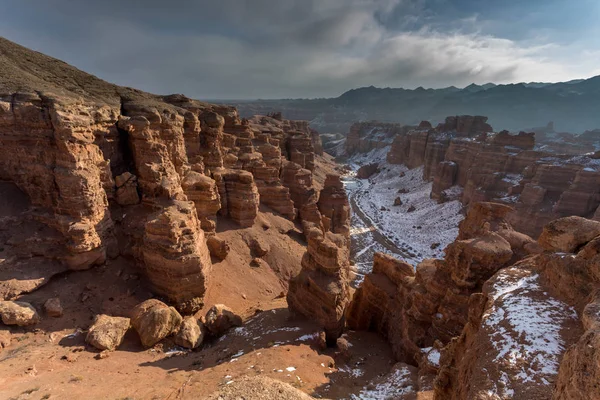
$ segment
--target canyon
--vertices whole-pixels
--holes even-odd
[[[286,119],[278,112],[241,117],[236,107],[199,101],[180,94],[157,95],[111,84],[67,64],[0,38],[0,397],[20,399],[84,398],[155,399],[171,398],[246,399],[278,398],[385,399],[597,399],[600,276],[600,137],[591,133],[582,136],[494,131],[484,116],[452,115],[435,127],[426,120],[415,126],[372,121],[354,123],[345,137],[334,137],[334,147],[305,120]]]

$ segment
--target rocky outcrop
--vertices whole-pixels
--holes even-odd
[[[428,124],[422,124],[417,128],[395,133],[387,157],[388,162],[394,164],[405,164],[409,169],[423,166],[423,179],[433,181],[431,198],[443,202],[459,194],[459,199],[466,207],[481,201],[500,202],[513,205],[516,210],[510,218],[515,229],[536,238],[548,222],[564,216],[574,215],[592,218],[600,205],[600,193],[597,189],[600,177],[600,166],[591,154],[575,156],[560,152],[560,147],[551,148],[545,144],[536,146],[534,133],[521,132],[514,135],[505,130],[495,134],[484,117],[461,116],[447,118],[445,122],[432,129]],[[394,130],[395,124],[371,124],[381,127],[386,125],[388,130]],[[446,191],[454,186],[460,186],[462,191],[454,190],[452,196]],[[352,151],[362,151],[356,143]]]
[[[200,219],[201,227],[205,232],[213,233],[216,228],[216,217],[217,213],[221,208],[221,202],[217,185],[214,179],[195,171],[189,171],[186,175],[182,183],[182,187],[188,199],[194,202],[198,218]]]
[[[315,321],[325,329],[327,343],[334,346],[337,339],[342,333],[345,323],[345,311],[350,299],[349,272],[349,256],[348,241],[345,237],[328,232],[324,235],[318,228],[312,228],[308,234],[308,248],[302,259],[302,269],[299,275],[290,281],[287,300],[290,311]]]
[[[185,309],[195,309],[201,302],[210,265],[203,232],[211,235],[216,231],[217,215],[234,220],[244,227],[253,225],[261,203],[290,219],[300,218],[321,225],[310,171],[314,168],[315,155],[323,151],[318,133],[310,129],[307,122],[265,117],[242,120],[234,107],[209,104],[178,95],[159,96],[110,84],[61,62],[0,39],[0,180],[14,182],[29,199],[31,206],[28,223],[43,224],[57,233],[52,249],[43,255],[59,266],[56,270],[88,268],[120,255],[134,258],[152,285],[154,290]],[[299,173],[285,174],[284,164],[300,165]],[[10,288],[10,296],[32,289],[29,283],[26,289]]]
[[[312,174],[309,170],[301,168],[301,166],[292,162],[287,162],[283,164],[282,173],[282,183],[289,188],[291,197],[295,207],[298,211],[298,216],[300,220],[311,225],[315,225],[320,226],[322,222],[320,213],[318,209],[317,200],[317,193],[312,182]]]
[[[150,216],[145,226],[143,245],[143,257],[146,273],[155,291],[160,294],[165,296],[181,310],[187,312],[192,312],[202,307],[204,296],[211,267],[210,254],[205,242],[204,233],[198,225],[194,203],[175,201],[173,205],[167,207]]]
[[[356,176],[359,179],[367,179],[379,171],[379,164],[377,163],[373,163],[365,165],[364,165],[360,167],[357,171]]]
[[[248,227],[253,225],[258,213],[259,199],[259,193],[254,181],[252,174],[246,171],[238,170],[222,169],[215,171],[214,176],[219,190],[221,201],[221,215],[228,216],[243,227]]]
[[[350,207],[347,195],[345,191],[339,175],[335,174],[328,174],[325,179],[324,186],[319,195],[318,207],[323,219],[323,224],[325,231],[330,231],[334,233],[349,237],[350,233]]]
[[[405,133],[413,127],[404,126],[397,124],[380,123],[375,121],[365,122],[354,123],[350,128],[345,144],[346,154],[351,155],[357,153],[363,153],[390,145],[396,136]]]
[[[446,344],[454,337],[459,335],[467,321],[469,297],[480,290],[484,282],[500,269],[509,265],[518,255],[524,253],[521,242],[506,239],[513,232],[505,217],[510,208],[502,205],[486,203],[473,208],[460,228],[459,238],[446,249],[445,260],[425,260],[415,268],[390,256],[378,253],[374,258],[373,273],[366,275],[361,287],[357,290],[349,307],[347,320],[349,328],[359,330],[374,330],[387,338],[397,359],[417,366],[421,357],[421,348],[431,347],[436,340]]]
[[[471,398],[482,392],[490,393],[500,398],[552,398],[557,399],[596,398],[598,391],[590,382],[596,379],[597,371],[595,357],[598,345],[595,339],[597,328],[597,291],[600,286],[595,267],[600,249],[598,235],[588,234],[590,221],[579,218],[567,218],[555,221],[545,230],[540,244],[546,248],[547,252],[527,258],[499,272],[485,283],[482,293],[471,296],[469,310],[469,320],[462,333],[443,350],[440,370],[435,385],[436,398],[451,399]],[[515,355],[506,359],[505,354]]]

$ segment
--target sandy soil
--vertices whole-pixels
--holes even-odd
[[[217,234],[229,242],[231,252],[225,261],[214,261],[204,311],[215,303],[224,303],[244,317],[244,326],[231,331],[221,338],[209,340],[197,351],[188,351],[175,346],[169,338],[151,349],[143,349],[136,333],[131,329],[120,348],[103,359],[96,359],[98,351],[85,344],[85,333],[95,315],[101,313],[119,316],[129,316],[129,312],[136,304],[152,296],[140,272],[131,260],[121,257],[102,266],[85,271],[59,273],[30,293],[21,295],[18,299],[32,303],[41,313],[43,320],[32,328],[10,328],[12,342],[0,352],[0,399],[192,399],[203,398],[218,390],[222,390],[246,377],[269,377],[289,384],[314,397],[348,398],[364,389],[370,381],[388,373],[394,363],[388,345],[374,334],[349,332],[346,339],[353,345],[343,355],[336,349],[321,350],[317,344],[318,326],[289,314],[284,296],[288,279],[300,271],[300,260],[306,245],[297,226],[263,207],[254,227],[243,229],[226,220],[219,221]],[[250,238],[258,238],[271,248],[259,267],[250,267],[254,255],[247,244]],[[64,309],[64,317],[52,318],[42,314],[42,304],[50,297],[59,297]],[[7,229],[3,238],[7,240],[13,232]],[[35,269],[50,267],[42,262]],[[13,208],[12,215],[23,210]],[[31,259],[40,263],[40,257]],[[0,330],[8,328],[0,324]]]

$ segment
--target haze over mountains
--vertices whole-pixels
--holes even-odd
[[[600,99],[600,75],[591,78],[557,83],[541,83],[537,82],[499,85],[490,83],[483,85],[472,84],[462,89],[452,86],[440,89],[425,89],[421,87],[414,89],[365,87],[349,90],[337,98],[319,99],[295,99],[240,101],[228,102],[237,106],[242,116],[280,111],[288,118],[309,119],[313,127],[323,132],[337,132],[346,133],[350,124],[356,121],[374,120],[407,124],[417,124],[422,120],[428,120],[435,124],[442,121],[447,115],[484,115],[489,117],[490,124],[497,130],[520,131],[544,126],[553,121],[556,130],[579,133],[600,127],[600,113],[596,112]]]

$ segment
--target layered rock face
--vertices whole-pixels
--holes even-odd
[[[339,175],[328,174],[325,180],[323,189],[321,190],[318,202],[318,207],[322,217],[325,231],[330,231],[334,233],[349,237],[350,233],[350,207],[347,195],[345,191]]]
[[[511,134],[506,131],[495,133],[487,123],[487,118],[475,116],[449,117],[435,128],[425,121],[415,128],[406,127],[400,128],[395,124],[372,123],[355,125],[348,136],[347,153],[368,151],[379,146],[383,147],[392,144],[386,158],[388,162],[394,164],[404,164],[410,168],[423,167],[423,179],[433,181],[431,197],[441,202],[454,197],[458,191],[447,191],[454,186],[462,187],[459,199],[466,206],[482,201],[493,201],[513,205],[516,211],[509,217],[515,229],[535,237],[540,234],[544,225],[553,220],[564,216],[575,215],[594,218],[600,205],[598,186],[600,175],[600,164],[593,154],[575,156],[554,152],[546,143],[536,144],[534,133]]]
[[[44,254],[66,268],[84,269],[119,255],[134,257],[155,290],[188,313],[201,305],[211,265],[205,236],[214,234],[218,215],[230,218],[243,227],[252,226],[262,203],[291,220],[297,216],[321,227],[322,221],[317,204],[318,196],[312,185],[315,154],[323,151],[318,136],[305,122],[258,116],[250,121],[240,119],[235,108],[204,103],[179,95],[159,96],[110,84],[51,58],[1,39],[0,78],[0,180],[13,182],[29,197],[32,207],[29,223],[47,225],[55,234],[52,249]],[[342,225],[339,208],[332,199],[336,222]]]
[[[425,260],[414,269],[408,264],[384,254],[377,254],[374,259],[373,273],[367,275],[362,286],[356,291],[348,311],[348,326],[352,329],[375,330],[388,339],[398,360],[415,365],[419,362],[422,348],[432,347],[436,340],[447,343],[461,332],[467,320],[470,294],[480,291],[484,282],[500,269],[507,266],[525,252],[524,246],[534,240],[515,233],[506,220],[506,214],[511,211],[510,207],[491,203],[481,203],[472,209],[460,228],[459,238],[446,249],[445,260]]]
[[[363,122],[355,123],[351,126],[346,139],[345,147],[347,156],[357,153],[367,152],[374,149],[382,148],[391,144],[395,136],[406,133],[414,127],[404,126],[397,124],[380,123],[373,121],[369,122]]]
[[[145,228],[143,243],[143,257],[146,273],[156,293],[165,296],[181,310],[185,312],[194,312],[202,307],[202,299],[207,287],[207,280],[210,273],[211,263],[210,254],[206,245],[203,231],[199,226],[195,208],[192,202],[175,201],[173,205],[164,208],[148,218]]]
[[[348,241],[345,237],[329,232],[324,234],[318,228],[312,228],[308,234],[308,248],[302,259],[302,272],[290,281],[287,299],[289,309],[293,312],[302,315],[319,323],[323,328],[326,334],[326,339],[329,345],[334,345],[341,334],[345,324],[345,311],[350,299],[350,278]]]
[[[600,250],[600,223],[579,217],[569,217],[554,221],[546,226],[538,242],[511,229],[506,219],[511,209],[502,204],[478,203],[470,212],[462,224],[459,238],[449,246],[445,260],[426,260],[414,269],[409,265],[388,255],[376,254],[372,273],[367,275],[362,285],[356,292],[347,312],[347,324],[352,329],[367,329],[377,331],[389,341],[398,360],[419,367],[419,385],[433,388],[430,395],[435,399],[513,398],[518,399],[592,399],[600,395],[596,386],[599,371],[597,359],[600,348],[598,321],[600,277],[597,272]]]
[[[600,393],[592,382],[597,380],[597,299],[595,295],[600,285],[594,265],[598,260],[598,236],[600,224],[578,217],[555,220],[545,227],[540,242],[547,252],[523,260],[507,268],[501,270],[485,283],[482,293],[471,297],[468,322],[463,332],[443,351],[440,371],[435,384],[435,398],[453,399],[472,398],[483,392],[491,392],[502,398],[550,398],[557,399],[596,398]],[[513,354],[509,359],[504,354]]]

